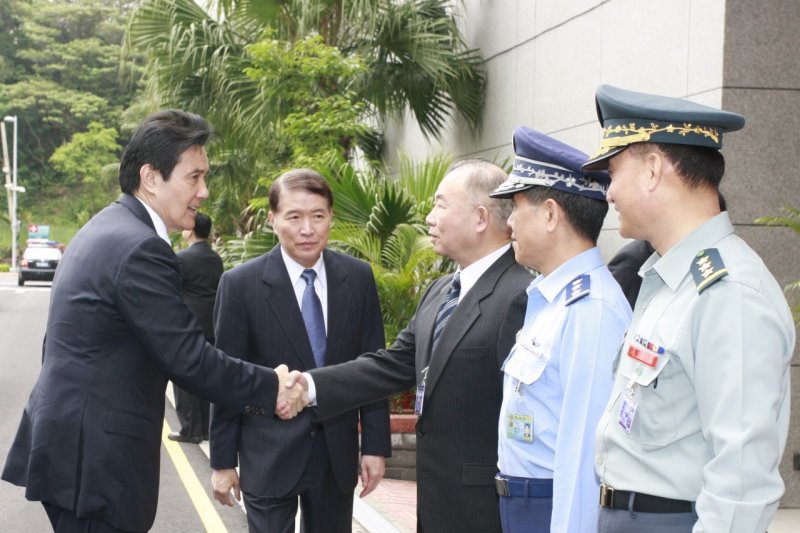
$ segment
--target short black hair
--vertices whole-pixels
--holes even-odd
[[[676,171],[690,188],[711,187],[718,189],[725,170],[725,160],[720,151],[714,148],[689,145],[644,142],[632,144],[628,149],[633,151],[634,155],[640,156],[649,150],[655,149],[665,156],[675,167]]]
[[[590,240],[596,245],[606,214],[609,208],[609,204],[605,201],[565,192],[551,187],[541,186],[535,186],[516,194],[524,194],[529,202],[534,205],[538,205],[549,199],[553,199],[564,211],[567,221],[578,234]]]
[[[122,156],[119,173],[119,180],[121,192],[131,194],[138,190],[140,183],[140,168],[147,164],[160,171],[164,180],[168,180],[181,155],[192,146],[204,146],[212,134],[211,127],[205,119],[196,114],[174,109],[168,109],[151,114],[142,121],[126,146]]]
[[[207,215],[203,213],[197,212],[195,220],[194,233],[198,238],[203,239],[208,239],[211,230],[212,224],[211,218]]]
[[[272,184],[269,191],[269,208],[274,213],[279,213],[281,193],[285,190],[303,190],[309,193],[321,196],[327,200],[329,209],[333,207],[333,192],[324,177],[314,170],[303,168],[298,168],[287,171],[277,178]]]

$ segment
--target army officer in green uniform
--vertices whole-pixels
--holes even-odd
[[[777,469],[786,443],[789,421],[789,366],[795,344],[795,328],[783,292],[758,255],[735,233],[727,213],[719,211],[718,187],[724,173],[724,159],[720,152],[722,133],[742,129],[745,117],[683,100],[600,86],[595,97],[603,132],[602,148],[584,165],[584,169],[608,169],[612,178],[607,197],[619,212],[622,236],[650,241],[656,251],[641,268],[643,281],[630,326],[616,360],[615,385],[596,432],[595,465],[601,482],[599,532],[762,532],[767,530],[785,488]]]

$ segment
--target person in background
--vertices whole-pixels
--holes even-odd
[[[216,346],[244,360],[263,366],[286,364],[292,368],[310,369],[349,361],[363,352],[385,347],[383,324],[375,280],[369,264],[327,248],[333,213],[334,194],[323,177],[311,169],[293,169],[274,181],[269,192],[269,221],[280,243],[272,250],[225,273],[221,279],[215,308]],[[383,477],[386,458],[392,453],[387,399],[377,397],[373,403],[350,409],[336,417],[318,423],[309,410],[290,422],[243,413],[215,404],[212,409],[210,452],[214,497],[223,504],[232,505],[230,490],[238,499],[243,491],[250,533],[294,533],[299,499],[304,533],[343,533],[351,531],[354,489],[359,469],[359,422],[361,426],[361,459],[362,497],[373,491]],[[239,465],[241,479],[234,468]]]
[[[643,279],[633,318],[617,361],[615,385],[596,432],[596,469],[601,479],[599,531],[620,533],[645,531],[754,533],[766,531],[785,488],[777,469],[786,443],[789,423],[790,385],[789,366],[795,343],[795,327],[782,290],[757,254],[735,234],[729,215],[721,210],[718,189],[724,173],[724,159],[720,151],[723,134],[743,128],[745,120],[741,115],[670,97],[646,94],[601,84],[596,93],[597,114],[603,127],[602,148],[584,164],[584,169],[608,169],[611,177],[607,200],[619,211],[621,236],[648,241],[656,251],[641,268]]]
[[[596,530],[598,481],[594,471],[594,431],[612,387],[612,364],[632,312],[619,286],[601,260],[597,241],[608,207],[604,194],[610,180],[605,172],[582,172],[580,168],[587,155],[538,131],[519,126],[512,137],[516,157],[510,179],[491,194],[495,197],[513,199],[514,207],[509,221],[516,261],[541,273],[527,288],[527,308],[523,325],[503,366],[503,398],[498,427],[498,467],[497,484],[504,533],[588,532]]]
[[[217,288],[224,269],[222,260],[208,242],[212,224],[210,216],[197,212],[194,230],[183,230],[182,236],[189,246],[176,254],[180,265],[181,277],[181,290],[184,300],[200,322],[206,342],[214,344],[213,311]],[[209,423],[209,402],[175,386],[174,391],[176,413],[181,427],[179,431],[170,433],[168,438],[175,441],[197,443],[208,439]]]

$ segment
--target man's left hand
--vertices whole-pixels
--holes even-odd
[[[361,461],[361,477],[363,489],[360,494],[361,499],[369,494],[376,488],[383,477],[385,472],[385,457],[381,456],[363,455]]]

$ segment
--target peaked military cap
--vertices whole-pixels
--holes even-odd
[[[587,157],[583,152],[535,130],[525,127],[517,127],[513,135],[513,143],[515,158],[513,169],[508,179],[489,195],[498,198],[511,198],[516,192],[521,192],[536,186],[546,186],[566,192],[604,201],[610,180],[606,172],[584,172],[580,167]]]
[[[682,99],[630,91],[607,85],[599,85],[595,97],[598,117],[603,128],[603,136],[600,147],[583,165],[583,170],[599,170],[608,168],[608,160],[631,144],[641,142],[688,145],[721,149],[723,132],[739,131],[744,125],[746,119],[741,115],[710,107]]]

